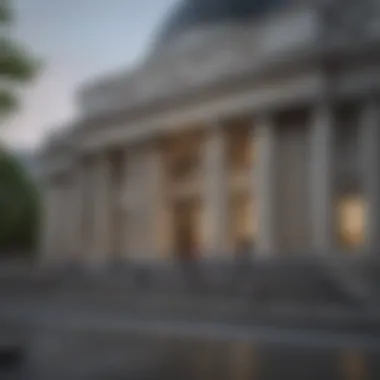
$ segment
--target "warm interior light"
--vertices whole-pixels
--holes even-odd
[[[363,198],[358,195],[351,195],[349,196],[345,196],[339,201],[338,208],[338,226],[339,240],[343,247],[349,248],[353,248],[362,246],[364,242],[365,216],[365,203]]]

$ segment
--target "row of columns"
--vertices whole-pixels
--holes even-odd
[[[335,208],[336,196],[334,183],[335,175],[334,166],[336,121],[333,107],[327,103],[321,103],[313,111],[310,128],[309,194],[310,210],[311,249],[318,253],[327,254],[337,248],[335,243]],[[268,114],[257,117],[253,129],[253,139],[258,150],[252,170],[253,177],[252,194],[257,199],[258,213],[254,218],[258,217],[259,232],[256,243],[257,254],[269,255],[281,250],[277,240],[276,219],[276,127],[274,119]],[[361,163],[361,173],[363,180],[363,195],[366,201],[365,251],[373,253],[379,250],[380,238],[380,111],[375,101],[369,101],[362,107],[359,127],[361,139],[360,149]],[[216,253],[226,247],[227,225],[228,217],[227,204],[225,143],[221,129],[214,128],[211,132],[206,148],[206,188],[207,222],[210,226],[210,246]]]
[[[273,253],[276,249],[275,195],[276,137],[276,131],[273,119],[268,115],[260,115],[254,124],[250,135],[252,149],[257,150],[252,156],[250,189],[253,199],[257,199],[257,208],[252,210],[253,226],[258,218],[259,231],[256,243],[256,249],[259,254],[265,255]],[[212,129],[205,144],[205,189],[206,221],[208,241],[206,251],[219,254],[224,252],[228,246],[228,233],[229,221],[227,175],[226,137],[223,131],[223,125],[221,124]]]
[[[271,117],[267,115],[260,115],[253,126],[251,136],[252,149],[258,149],[257,154],[252,154],[253,161],[251,165],[252,179],[250,189],[253,199],[257,199],[257,209],[251,212],[259,215],[252,215],[254,225],[258,217],[259,232],[256,244],[257,251],[261,254],[269,254],[276,250],[275,211],[275,168],[276,146],[275,125]],[[214,126],[211,130],[205,143],[205,173],[205,195],[207,235],[208,239],[206,252],[221,254],[228,246],[228,229],[229,221],[227,175],[226,137],[223,131],[223,124]]]
[[[86,168],[80,165],[75,167],[71,177],[71,189],[59,201],[56,187],[48,188],[45,200],[46,208],[45,213],[44,246],[45,253],[56,250],[57,229],[66,228],[67,247],[76,255],[84,254],[83,250],[90,249],[91,261],[98,264],[105,263],[110,247],[112,208],[110,204],[111,192],[111,162],[104,153],[97,155],[93,164],[93,184],[86,190],[83,181]],[[311,243],[313,249],[320,252],[330,252],[334,245],[334,158],[334,118],[332,108],[327,104],[322,103],[314,110],[310,132],[310,165]],[[258,150],[252,170],[252,194],[257,199],[259,232],[256,244],[257,252],[263,254],[271,254],[282,248],[277,245],[276,216],[276,126],[273,118],[269,114],[257,117],[252,130],[252,138]],[[228,204],[226,142],[221,125],[216,124],[209,130],[208,137],[204,144],[204,199],[207,233],[207,243],[206,252],[223,252],[226,248],[228,228]],[[380,242],[379,234],[380,218],[380,178],[379,174],[380,155],[379,146],[380,138],[379,134],[380,118],[376,103],[371,101],[363,108],[360,126],[362,141],[362,152],[363,162],[362,171],[364,188],[368,206],[367,211],[367,250],[377,250]],[[83,247],[83,222],[82,207],[86,197],[85,191],[92,191],[94,195],[93,210],[93,241],[90,247]],[[156,151],[151,153],[149,163],[151,167],[149,174],[151,181],[147,186],[151,191],[148,206],[152,207],[159,197],[159,182],[162,186],[162,166]],[[149,240],[150,249],[160,245],[159,240],[143,234],[154,234],[158,229],[152,225],[157,223],[156,208],[153,208],[151,218],[152,222],[140,236]],[[58,215],[57,204],[61,204],[60,211],[64,210],[66,205],[72,217],[66,219],[66,227],[63,227],[63,214]]]
[[[311,187],[312,219],[312,246],[316,251],[327,253],[333,249],[335,244],[334,237],[335,232],[334,213],[335,204],[334,177],[334,141],[336,126],[333,109],[327,104],[322,104],[316,109],[311,129],[311,179],[310,183]],[[374,100],[370,100],[361,108],[358,127],[361,138],[359,146],[361,161],[360,169],[361,173],[363,196],[366,201],[365,247],[362,248],[369,253],[374,253],[379,250],[380,236],[380,117],[378,105]]]

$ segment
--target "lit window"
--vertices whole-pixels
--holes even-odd
[[[345,248],[357,248],[363,245],[364,241],[365,217],[365,203],[362,197],[355,195],[349,195],[341,198],[338,204],[338,235],[341,246]]]

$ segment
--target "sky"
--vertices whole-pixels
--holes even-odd
[[[22,96],[21,110],[1,127],[1,139],[16,149],[37,149],[48,132],[67,127],[76,114],[76,93],[83,84],[103,75],[126,68],[134,64],[142,57],[163,19],[173,6],[176,0],[13,0],[17,18],[13,30],[15,38],[25,44],[43,63],[43,69],[36,79],[24,89]]]

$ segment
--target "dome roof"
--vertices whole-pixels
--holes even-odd
[[[272,11],[290,2],[292,0],[181,0],[165,22],[161,31],[157,42],[160,44],[168,41],[189,29],[206,24],[214,24],[222,22],[237,22],[257,18],[268,12]]]

